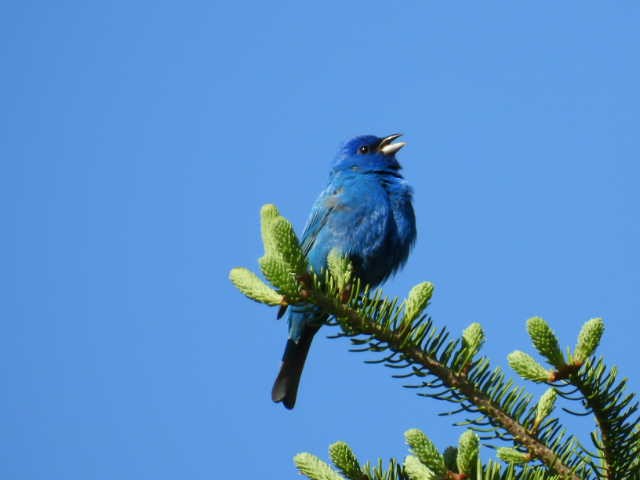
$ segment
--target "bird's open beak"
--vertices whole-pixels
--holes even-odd
[[[392,143],[395,139],[399,138],[402,134],[392,134],[382,139],[378,146],[378,150],[385,155],[392,155],[399,151],[403,147],[407,144],[403,142]]]

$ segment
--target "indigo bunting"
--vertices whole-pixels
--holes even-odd
[[[401,134],[395,134],[382,138],[370,135],[356,137],[344,143],[336,155],[330,174],[328,184],[315,201],[302,236],[302,248],[313,271],[320,272],[325,268],[329,252],[335,248],[352,262],[354,273],[366,284],[376,286],[385,280],[405,263],[416,238],[415,214],[412,205],[412,190],[400,173],[401,167],[394,155],[406,144],[402,142],[393,143]],[[296,304],[289,307],[288,318],[289,334],[280,369],[272,390],[272,400],[283,404],[288,410],[294,407],[301,374],[313,337],[327,317],[317,307],[307,304]]]

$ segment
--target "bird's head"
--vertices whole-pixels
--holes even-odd
[[[386,137],[382,138],[371,135],[358,136],[345,142],[337,153],[333,166],[333,171],[352,171],[365,173],[370,172],[396,172],[402,168],[396,159],[395,154],[406,144],[403,142],[392,143],[402,134],[393,134]]]

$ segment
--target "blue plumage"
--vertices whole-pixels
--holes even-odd
[[[405,144],[401,142],[391,143],[401,135],[396,134],[383,138],[368,135],[353,138],[343,145],[335,158],[327,186],[316,199],[302,237],[302,248],[312,268],[318,273],[325,268],[327,256],[334,247],[353,262],[356,275],[365,283],[375,286],[384,281],[405,263],[416,237],[415,217],[412,205],[412,190],[399,172],[401,168],[394,155]],[[283,358],[283,362],[272,391],[272,399],[290,409],[294,407],[301,372],[313,337],[326,318],[316,308],[310,305],[297,305],[290,307],[288,315],[289,337]]]

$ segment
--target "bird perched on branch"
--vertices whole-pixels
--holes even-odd
[[[302,248],[313,271],[320,272],[326,267],[328,254],[334,248],[351,261],[355,274],[365,283],[375,287],[405,264],[416,237],[415,215],[412,205],[412,190],[400,173],[401,167],[395,155],[406,144],[402,142],[393,143],[401,134],[394,134],[383,138],[370,135],[356,137],[346,142],[337,153],[331,170],[328,184],[315,201],[302,237]],[[294,408],[301,374],[313,337],[327,317],[315,305],[290,305],[288,314],[289,336],[286,346],[281,367],[272,390],[272,400],[283,404],[288,409]]]

